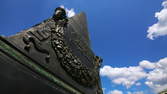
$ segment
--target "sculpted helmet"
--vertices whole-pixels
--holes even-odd
[[[53,16],[54,20],[59,20],[66,19],[67,18],[65,9],[60,7],[56,8],[54,13]]]

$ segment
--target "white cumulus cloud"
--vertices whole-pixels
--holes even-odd
[[[113,90],[108,93],[109,94],[123,94],[123,92],[119,90]]]
[[[138,91],[134,92],[127,92],[127,94],[144,94],[144,92],[142,91]]]
[[[144,60],[140,62],[139,65],[141,67],[147,69],[154,69],[155,67],[155,63],[151,63],[150,61]]]
[[[136,86],[140,86],[141,84],[142,83],[138,82],[137,81]]]
[[[69,18],[75,15],[75,12],[73,8],[69,9],[64,7],[64,5],[61,5],[60,7],[65,9],[67,14],[67,18],[68,16]]]
[[[155,63],[155,67],[156,65],[155,69],[154,69],[148,73],[148,75],[146,79],[147,81],[144,83],[147,85],[151,88],[156,92],[159,92],[165,90],[163,89],[167,89],[167,58],[164,58]]]
[[[126,88],[130,88],[133,84],[135,86],[139,86],[143,83],[140,82],[140,80],[145,80],[145,85],[147,85],[149,87],[156,93],[163,91],[165,89],[167,89],[167,57],[165,58],[163,58],[156,62],[152,62],[145,60],[141,61],[138,66],[124,67],[116,68],[110,67],[112,66],[107,66],[107,65],[100,69],[100,75],[103,76],[108,77],[111,81],[113,83],[118,85],[122,85],[126,87]],[[143,94],[141,93],[132,93],[132,92],[128,94]]]
[[[129,88],[133,85],[138,83],[136,82],[141,79],[146,77],[146,73],[145,72],[142,68],[137,66],[138,67],[128,67],[118,68],[114,68],[110,66],[103,66],[105,67],[101,68],[100,72],[101,76],[105,76],[109,78],[109,80],[110,78],[112,82],[116,84],[126,86],[128,88]]]
[[[167,35],[167,1],[165,0],[162,4],[163,8],[160,12],[156,12],[155,15],[156,19],[157,17],[158,22],[149,27],[147,31],[148,32],[147,37],[152,40],[156,37],[160,36],[164,36]]]

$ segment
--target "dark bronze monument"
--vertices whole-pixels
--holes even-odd
[[[84,13],[81,13],[71,18],[67,18],[65,10],[63,8],[57,7],[52,17],[46,20],[41,23],[36,25],[29,29],[23,31],[13,36],[7,37],[0,37],[0,90],[1,94],[102,94],[102,90],[101,85],[99,74],[99,69],[102,61],[100,57],[96,56],[92,51],[90,47],[90,42],[88,33],[87,28],[86,18]]]

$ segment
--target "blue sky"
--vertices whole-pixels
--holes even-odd
[[[102,84],[105,89],[105,94],[152,94],[156,91],[154,86],[158,84],[158,80],[152,79],[151,73],[155,72],[157,70],[161,70],[161,68],[155,66],[163,61],[166,65],[166,59],[167,55],[166,51],[167,45],[167,38],[165,30],[167,31],[167,29],[163,26],[167,26],[165,23],[161,26],[157,27],[153,24],[160,22],[160,25],[167,22],[166,17],[160,15],[167,13],[160,13],[158,17],[154,17],[156,12],[159,12],[164,9],[161,5],[164,0],[0,0],[0,35],[4,35],[8,36],[14,34],[35,24],[40,22],[45,19],[49,18],[52,14],[54,9],[59,6],[62,5],[69,9],[73,8],[76,13],[84,11],[87,15],[89,31],[91,39],[91,44],[93,51],[104,59],[103,65],[101,69],[105,72],[108,67],[108,71],[112,71],[108,74],[102,74]],[[127,75],[125,77],[119,76],[125,70],[132,70],[131,74],[133,78],[135,74],[133,74],[132,72],[140,72],[144,73],[146,75],[141,76],[140,75],[141,79],[137,79],[128,89],[125,83],[127,82],[117,83],[113,81],[116,79],[122,78],[126,79]],[[151,36],[158,37],[153,40],[149,37],[147,37],[148,32],[154,32]],[[113,73],[116,68],[120,71],[117,75],[113,77]],[[145,84],[147,82],[152,82],[153,86]],[[140,69],[138,70],[134,70],[129,67],[135,67]],[[154,65],[154,67],[148,68],[147,64],[148,65]],[[162,18],[163,19],[159,19],[165,21],[160,21],[156,18]],[[164,69],[162,73],[167,73]],[[152,26],[152,29],[147,29]],[[164,87],[166,87],[167,81]],[[161,80],[165,78],[159,79]],[[134,84],[138,83],[138,85]],[[163,29],[160,28],[163,27]]]

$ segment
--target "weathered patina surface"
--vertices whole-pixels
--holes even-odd
[[[0,52],[1,56],[0,61],[1,66],[8,67],[5,69],[1,68],[0,72],[3,77],[7,77],[10,76],[7,82],[5,83],[9,84],[7,85],[3,92],[9,87],[14,88],[10,82],[13,78],[21,79],[22,82],[26,81],[24,84],[18,81],[17,82],[22,84],[17,85],[15,89],[14,89],[17,94],[38,94],[36,93],[45,94],[102,94],[102,92],[99,75],[99,68],[102,62],[101,58],[95,55],[92,51],[90,46],[90,42],[87,30],[87,26],[85,14],[81,13],[71,18],[67,18],[65,10],[61,8],[56,8],[54,15],[50,18],[46,20],[41,23],[36,25],[29,29],[23,31],[13,36],[7,37],[0,37]],[[16,92],[20,90],[16,88],[21,88],[24,91]],[[10,74],[5,71],[11,71]],[[31,93],[24,93],[26,92],[33,92]],[[20,76],[14,76],[15,74]],[[5,94],[11,94],[10,92]],[[42,89],[41,91],[40,86]]]

